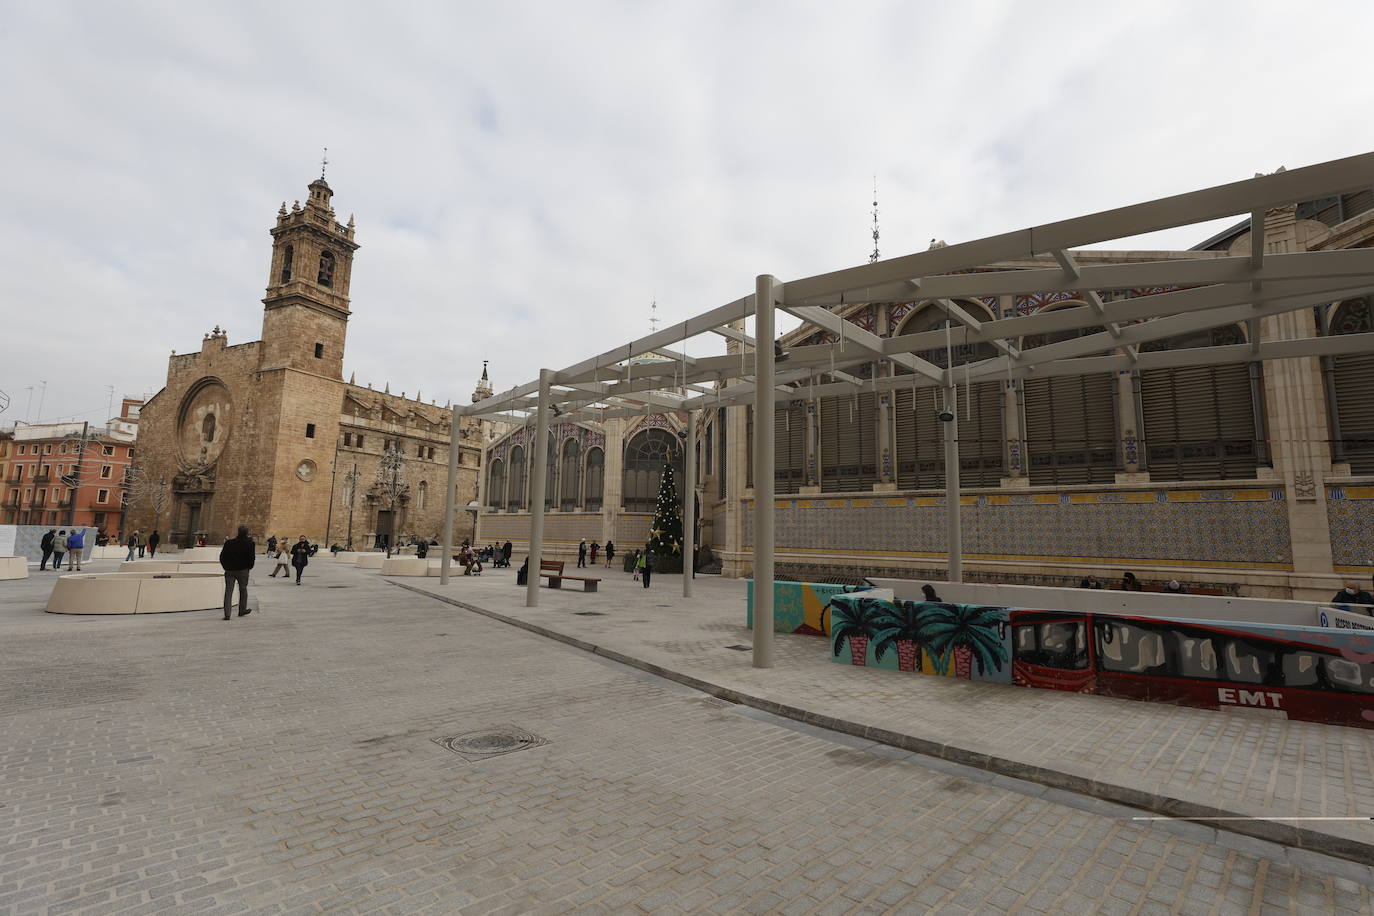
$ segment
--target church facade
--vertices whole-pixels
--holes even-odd
[[[125,529],[160,530],[165,540],[185,546],[202,536],[215,545],[246,524],[259,542],[271,534],[293,540],[303,534],[316,543],[370,548],[385,538],[433,537],[441,533],[452,415],[448,408],[343,380],[351,276],[357,245],[353,218],[346,225],[336,221],[330,187],[322,177],[309,185],[305,205],[281,206],[271,231],[272,245],[260,340],[232,345],[219,327],[204,335],[199,351],[170,356],[165,386],[142,407],[137,474],[149,483],[130,506]],[[463,418],[455,440],[459,451],[455,500],[463,507],[476,497],[484,422]],[[455,539],[473,535],[472,514],[459,511],[455,518]],[[491,393],[484,366],[474,400]]]
[[[960,386],[957,408],[965,578],[1063,587],[1089,574],[1116,580],[1128,569],[1151,585],[1178,579],[1196,589],[1251,596],[1326,599],[1348,578],[1366,582],[1374,563],[1374,353],[1013,381],[986,381]],[[946,550],[943,437],[930,388],[810,399],[804,384],[775,412],[775,556],[779,575],[817,581],[839,574],[943,579]],[[548,551],[572,553],[579,539],[614,542],[623,554],[647,541],[658,469],[666,458],[682,470],[686,416],[648,413],[641,417],[555,425],[550,434],[545,530]],[[751,574],[753,553],[752,408],[745,406],[702,411],[697,426],[698,543],[707,546],[727,577]],[[1374,191],[1276,209],[1266,215],[1267,252],[1374,247]],[[531,426],[499,436],[486,449],[479,541],[511,539],[520,551],[528,538]],[[1365,297],[1206,332],[1207,344],[1374,331],[1374,302]],[[851,324],[883,338],[938,329],[949,319],[937,304],[918,300],[850,303],[837,311]],[[1248,223],[1186,251],[1081,251],[1082,265],[1213,258],[1249,252]],[[967,313],[983,320],[1086,305],[1075,293],[959,301]],[[784,346],[846,343],[833,334],[806,327],[783,338]],[[904,371],[877,359],[849,372],[868,377]],[[1148,349],[1199,347],[1203,334],[1152,343]],[[954,366],[989,356],[978,346],[953,348]],[[1153,295],[1165,289],[1098,290],[1104,300]],[[1049,255],[989,268],[1053,268]],[[917,354],[945,366],[946,351]]]

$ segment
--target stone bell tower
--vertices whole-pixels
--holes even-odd
[[[291,368],[332,378],[342,379],[342,363],[349,309],[349,290],[353,255],[359,246],[354,240],[355,226],[351,216],[347,226],[337,222],[331,202],[333,191],[322,176],[308,185],[308,197],[303,208],[297,200],[288,212],[284,201],[271,232],[273,239],[272,257],[264,305],[262,369]]]

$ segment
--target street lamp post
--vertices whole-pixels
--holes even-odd
[[[344,476],[347,509],[348,507],[348,526],[346,538],[346,546],[348,550],[352,550],[352,532],[354,507],[356,496],[356,487],[360,476],[355,462],[350,472]]]

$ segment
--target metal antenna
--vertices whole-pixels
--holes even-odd
[[[876,180],[876,173],[873,178],[873,221],[872,236],[874,244],[874,248],[869,259],[870,263],[876,262],[880,258],[879,247],[879,235],[878,206]]]
[[[660,320],[657,315],[657,308],[656,299],[651,302],[651,315],[649,322],[651,329],[651,333],[656,333],[658,329],[658,325]]]
[[[327,155],[327,147],[323,147],[323,152],[321,166],[321,180],[325,179],[325,174],[328,162]]]

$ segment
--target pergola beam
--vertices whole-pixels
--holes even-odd
[[[828,310],[813,306],[782,306],[785,311],[824,330],[841,335],[842,339],[852,340],[857,346],[879,357],[886,357],[896,364],[932,379],[944,378],[944,370],[930,362],[908,353],[888,354],[884,352],[884,339],[850,322]]]

